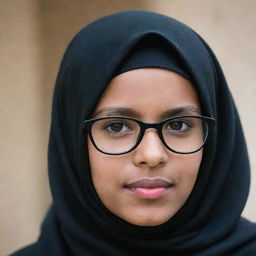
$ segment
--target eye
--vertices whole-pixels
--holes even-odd
[[[183,120],[172,120],[174,121],[170,121],[166,123],[165,128],[168,130],[184,132],[188,130],[192,126],[189,123]]]
[[[124,133],[130,131],[131,129],[128,125],[121,121],[114,121],[105,125],[105,129],[109,132],[118,134],[119,133]]]

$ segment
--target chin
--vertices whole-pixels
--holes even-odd
[[[134,225],[141,226],[149,226],[147,227],[153,226],[157,226],[165,223],[169,220],[171,219],[174,214],[168,214],[166,217],[166,214],[164,214],[161,216],[157,216],[153,214],[149,216],[146,215],[148,214],[145,214],[139,218],[138,219],[138,215],[136,218],[131,218],[131,216],[130,215],[128,219],[125,220]]]
[[[132,223],[133,224],[139,226],[146,226],[150,227],[157,226],[163,224],[169,220],[170,219],[160,220],[152,220],[148,219],[150,220],[145,219],[147,220],[137,220]]]

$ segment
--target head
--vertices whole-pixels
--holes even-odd
[[[153,251],[163,255],[169,255],[182,249],[190,251],[195,248],[195,253],[208,247],[210,242],[215,245],[233,229],[238,220],[246,200],[249,184],[249,167],[246,149],[238,115],[220,66],[208,45],[192,30],[182,23],[162,15],[141,11],[129,11],[108,16],[94,22],[82,30],[73,40],[64,56],[56,84],[53,104],[51,134],[49,145],[49,175],[54,207],[43,226],[44,234],[42,242],[50,241],[54,249],[58,247],[56,240],[49,239],[49,233],[52,237],[52,220],[57,221],[61,227],[55,237],[65,237],[73,253],[77,255],[97,251],[99,255],[109,250],[118,256],[120,252],[133,255],[140,251],[142,255],[149,255]],[[128,71],[119,67],[131,51],[144,37],[152,35],[166,43],[184,64],[185,69],[169,69],[166,65],[140,66]],[[160,122],[176,115],[188,115],[200,115],[216,118],[216,125],[210,127],[207,141],[202,149],[190,154],[179,154],[196,149],[187,143],[174,143],[174,139],[179,142],[184,138],[186,134],[179,136],[180,131],[188,131],[192,123],[180,119],[167,122]],[[117,121],[98,127],[129,144],[118,144],[120,140],[109,140],[122,147],[105,147],[106,143],[100,143],[106,153],[100,152],[95,148],[84,129],[84,120],[116,115],[121,116]],[[131,122],[119,122],[125,116],[139,120]],[[144,134],[140,133],[140,126],[144,128]],[[140,141],[136,141],[135,135],[139,135]],[[121,153],[126,153],[112,155],[107,153]],[[184,74],[184,70],[190,75]]]
[[[146,37],[138,43],[123,61],[98,102],[93,114],[93,119],[104,118],[95,122],[89,130],[88,150],[93,184],[100,199],[107,209],[122,219],[130,223],[141,226],[154,226],[162,224],[171,219],[182,207],[190,195],[196,181],[202,157],[204,137],[203,121],[198,118],[187,118],[183,116],[201,116],[201,108],[198,95],[192,83],[189,75],[185,70],[180,60],[163,41],[152,37]],[[124,117],[138,120],[147,124],[141,127],[137,121],[122,119]],[[170,119],[181,115],[182,119]],[[114,118],[114,115],[122,118]]]
[[[182,154],[171,151],[164,145],[155,129],[151,128],[144,131],[144,135],[138,146],[130,152],[119,155],[111,155],[105,154],[96,149],[91,140],[88,140],[88,149],[93,183],[97,193],[105,207],[119,217],[132,224],[143,226],[153,226],[162,224],[174,216],[184,204],[188,198],[195,184],[201,162],[203,149],[190,154]],[[97,118],[109,116],[124,116],[137,119],[149,123],[159,122],[165,119],[178,115],[183,116],[189,115],[200,116],[201,112],[198,96],[191,82],[177,73],[166,69],[158,68],[143,68],[128,71],[120,74],[112,79],[99,101],[92,117]],[[172,123],[167,125],[174,129],[173,124],[180,125],[177,129],[176,133],[183,129],[183,133],[188,133],[191,128],[184,117],[184,123]],[[135,129],[123,125],[120,130]],[[180,134],[176,136],[185,136]]]

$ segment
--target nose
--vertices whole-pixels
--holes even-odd
[[[134,152],[134,164],[138,166],[142,166],[140,165],[147,166],[153,168],[166,163],[168,159],[168,155],[167,150],[160,139],[158,135],[156,130],[152,129],[147,129],[149,130],[146,130],[141,142],[140,143],[137,147]]]

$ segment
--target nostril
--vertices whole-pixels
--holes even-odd
[[[164,153],[158,154],[150,153],[152,154],[147,154],[147,152],[137,152],[136,156],[135,157],[135,161],[136,161],[138,165],[146,165],[152,168],[159,166],[164,165],[167,160],[167,158],[165,154]]]

